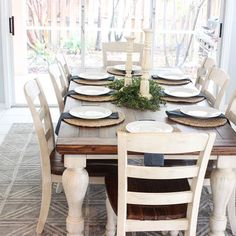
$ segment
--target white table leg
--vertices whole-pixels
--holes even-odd
[[[225,231],[227,222],[226,213],[226,207],[227,205],[233,190],[235,183],[235,176],[233,171],[229,168],[226,169],[222,168],[218,168],[214,170],[213,171],[211,175],[211,185],[213,197],[213,213],[210,219],[210,231],[209,236],[225,236]]]
[[[83,200],[85,196],[88,185],[89,178],[87,172],[84,168],[86,167],[86,157],[65,156],[65,160],[64,164],[67,169],[63,172],[62,181],[69,208],[68,216],[66,222],[67,236],[80,236],[84,235],[83,230],[84,232],[84,219],[82,213],[82,208]]]

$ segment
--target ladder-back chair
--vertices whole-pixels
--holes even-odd
[[[196,235],[196,229],[199,204],[203,182],[206,169],[215,138],[215,133],[138,133],[134,134],[121,131],[118,134],[118,175],[111,175],[106,177],[105,180],[108,198],[107,202],[108,218],[108,222],[106,228],[106,235],[111,236],[115,235],[115,214],[117,214],[117,235],[122,236],[127,232],[150,231],[171,231],[171,235],[177,235],[179,230],[185,231],[185,236],[192,236]],[[196,152],[198,153],[197,163],[189,166],[161,167],[136,166],[128,164],[127,160],[128,156],[128,152],[149,153],[180,154]],[[187,180],[192,178],[192,182]]]

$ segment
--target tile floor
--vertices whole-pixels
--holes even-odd
[[[33,122],[32,119],[29,109],[26,107],[14,107],[16,108],[4,109],[0,109],[0,145],[4,139],[10,128],[13,123],[31,123]],[[54,107],[52,108],[50,108],[50,110],[52,117],[53,122],[56,122],[59,116],[59,112],[58,108]]]

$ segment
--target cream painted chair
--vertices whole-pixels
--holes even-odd
[[[65,57],[64,54],[57,54],[56,57],[56,61],[63,77],[66,82],[66,85],[68,88],[69,84],[69,78],[71,75],[70,70]]]
[[[55,144],[54,131],[50,113],[48,105],[46,99],[39,82],[35,79],[27,82],[24,87],[24,91],[27,102],[32,115],[37,136],[40,149],[41,166],[42,180],[42,196],[40,213],[37,226],[36,232],[40,234],[43,230],[47,217],[51,200],[51,189],[53,183],[61,183],[62,181],[61,175],[64,169],[63,162],[63,157],[56,154],[55,148]],[[39,102],[39,108],[37,108],[35,102]]]
[[[203,84],[202,92],[206,97],[212,106],[216,108],[219,108],[226,90],[227,85],[229,80],[229,77],[227,73],[221,69],[216,67],[214,67],[210,72],[207,77],[204,86]]]
[[[209,57],[205,57],[203,61],[201,66],[198,68],[197,73],[197,77],[195,86],[199,89],[202,89],[205,83],[205,81],[209,73],[211,72],[212,68],[216,66],[216,63],[214,59]]]
[[[235,200],[236,192],[234,187],[234,190],[232,194],[229,202],[227,207],[228,215],[229,220],[231,228],[233,235],[236,235],[236,209]],[[232,121],[232,125],[236,126],[236,90],[233,94],[231,99],[226,110],[225,116],[228,118],[231,123]],[[236,174],[236,169],[235,171],[235,176]]]
[[[115,55],[120,55],[120,57],[122,53],[125,53],[125,57],[126,59],[126,52],[127,42],[110,42],[106,43],[102,43],[103,59],[103,67],[106,68],[107,66],[111,66],[119,64],[125,64],[125,58],[123,61],[119,56],[118,60],[116,56],[115,60],[114,58],[110,58]],[[133,53],[136,54],[138,54],[138,59],[133,61],[133,64],[141,66],[143,55],[143,49],[144,45],[140,43],[134,43]],[[133,59],[135,56],[134,54]]]
[[[40,149],[41,168],[42,182],[42,197],[41,204],[40,213],[36,230],[37,233],[42,233],[47,217],[49,210],[51,199],[51,189],[53,183],[62,183],[62,175],[64,171],[64,157],[58,154],[55,150],[55,141],[54,130],[52,122],[49,108],[44,94],[41,86],[37,79],[28,81],[25,85],[24,88],[25,97],[32,115],[37,137],[38,137],[38,142]],[[87,164],[86,169],[90,177],[100,178],[105,176],[109,171],[113,172],[117,165],[115,164],[113,160],[106,160],[106,162],[103,160],[87,160]]]
[[[107,204],[108,220],[106,228],[106,236],[114,236],[116,232],[116,215],[118,212],[117,221],[117,235],[124,236],[126,232],[151,231],[171,231],[171,235],[178,235],[179,230],[185,231],[185,236],[192,236],[196,235],[196,229],[200,198],[205,172],[215,138],[215,133],[145,133],[133,134],[120,131],[118,134],[118,175],[114,175],[106,176],[105,180],[108,198],[106,204]],[[195,165],[187,166],[163,167],[157,167],[135,166],[127,164],[127,156],[128,151],[132,152],[151,153],[182,154],[192,152],[199,152],[199,156]],[[188,181],[191,177],[192,181]]]
[[[53,64],[48,67],[48,70],[53,87],[55,92],[59,108],[60,113],[62,113],[64,110],[64,97],[66,93],[68,90],[68,88],[64,79],[63,75],[58,66],[59,65]]]

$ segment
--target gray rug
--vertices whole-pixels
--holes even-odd
[[[40,208],[41,192],[41,177],[40,168],[39,151],[36,138],[32,124],[13,124],[6,138],[0,147],[0,236],[31,236],[36,235],[35,230]],[[90,185],[87,192],[84,202],[85,228],[85,235],[93,236],[100,236],[104,234],[105,230],[106,217],[105,202],[105,191],[104,186],[98,185]],[[56,194],[54,185],[52,201],[48,218],[42,235],[58,235],[56,236],[66,235],[65,220],[67,213],[67,204],[64,193]],[[209,228],[209,218],[212,208],[212,203],[211,196],[205,187],[202,194],[198,223],[197,236],[207,236]],[[161,234],[149,232],[150,233],[137,233],[136,236],[158,236]],[[232,235],[229,225],[227,227],[227,235]]]

